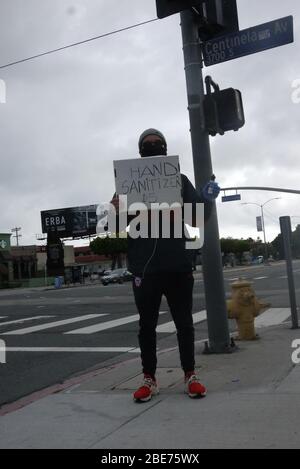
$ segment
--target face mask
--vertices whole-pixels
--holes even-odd
[[[157,141],[155,142],[146,142],[142,144],[141,152],[141,156],[143,157],[163,155],[166,155],[166,149],[165,144],[161,141]]]

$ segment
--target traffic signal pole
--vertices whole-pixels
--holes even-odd
[[[181,11],[181,25],[187,89],[193,157],[196,189],[199,190],[210,180],[213,173],[210,148],[209,135],[205,128],[204,111],[204,100],[203,63],[199,35],[195,17],[192,11]],[[203,272],[205,291],[209,341],[209,353],[227,353],[232,351],[229,329],[225,295],[222,258],[220,244],[216,205],[213,201],[211,215],[205,226],[205,238],[202,252]]]

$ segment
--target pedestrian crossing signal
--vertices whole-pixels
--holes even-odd
[[[225,132],[230,131],[236,131],[245,125],[245,118],[243,106],[242,95],[240,91],[232,88],[229,88],[224,90],[217,90],[213,93],[206,95],[204,102],[204,108],[206,128],[210,135],[214,136],[217,134],[224,135]]]
[[[199,36],[202,41],[206,41],[220,35],[225,35],[239,30],[238,12],[236,0],[207,0],[203,2],[203,14],[198,17],[199,27]]]
[[[228,34],[239,30],[237,2],[236,0],[156,0],[158,18],[163,18],[180,12],[189,9],[195,14],[195,21],[199,26],[199,35],[202,40],[205,41],[221,34]]]
[[[201,7],[202,10],[203,0],[156,0],[157,10],[157,16],[161,19],[166,17],[180,12],[184,10],[194,8]]]

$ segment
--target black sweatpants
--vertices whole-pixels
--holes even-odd
[[[181,364],[182,368],[185,372],[193,371],[195,366],[194,351],[194,330],[192,314],[192,296],[194,280],[192,272],[185,272],[183,273],[169,273],[149,274],[142,279],[136,276],[133,281],[133,287],[135,302],[140,316],[139,327],[139,342],[141,353],[143,373],[154,376],[156,371],[157,362],[156,351],[156,331],[162,295],[165,295],[177,330],[177,334]]]

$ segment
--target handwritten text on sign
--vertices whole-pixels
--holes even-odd
[[[128,206],[133,203],[140,202],[144,203],[150,208],[150,203],[166,203],[171,204],[175,202],[182,203],[182,198],[181,191],[182,187],[179,160],[179,156],[158,156],[137,159],[114,161],[114,165],[116,188],[116,193],[120,195],[127,195],[127,202]]]

